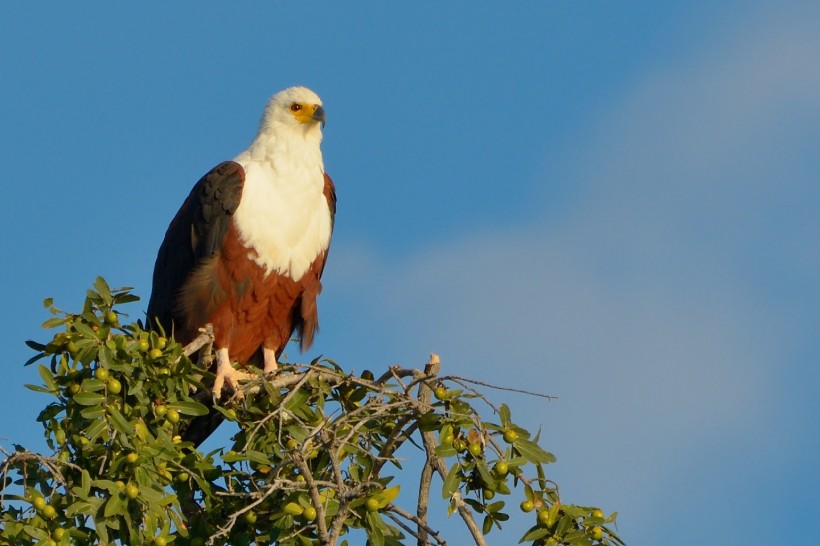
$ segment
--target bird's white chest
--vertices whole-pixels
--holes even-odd
[[[324,176],[320,166],[295,162],[283,162],[257,161],[242,154],[235,160],[244,167],[246,176],[241,200],[234,217],[242,242],[250,249],[248,257],[265,269],[267,274],[274,272],[288,276],[296,281],[302,278],[318,255],[327,250],[330,241],[332,222],[327,200],[324,194]]]

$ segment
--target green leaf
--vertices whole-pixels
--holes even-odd
[[[113,355],[110,349],[106,346],[102,346],[98,353],[98,357],[100,364],[103,368],[112,368],[114,360]]]
[[[521,539],[519,542],[519,544],[526,542],[533,542],[546,536],[551,532],[547,529],[539,526],[535,526],[528,531]]]
[[[398,497],[400,490],[400,486],[397,485],[386,489],[377,493],[373,495],[379,502],[379,507],[383,508],[392,502]]]
[[[515,442],[515,449],[530,462],[538,464],[539,463],[544,464],[556,462],[555,456],[547,452],[535,443],[525,439],[521,438]]]
[[[36,351],[43,351],[46,349],[46,345],[40,343],[32,340],[26,340],[25,343],[28,347]]]
[[[50,329],[64,324],[68,321],[64,318],[60,318],[56,317],[47,320],[42,323],[41,327],[44,329]]]
[[[127,437],[132,437],[135,433],[135,428],[117,409],[112,406],[108,406],[108,411],[110,415],[112,424],[116,430]]]
[[[77,515],[89,515],[93,512],[93,508],[90,502],[84,501],[77,501],[72,504],[66,509],[65,514],[66,517],[73,517]]]
[[[96,392],[79,392],[72,397],[75,403],[85,406],[89,406],[102,404],[105,400],[104,395]]]
[[[455,462],[449,470],[442,487],[442,498],[447,499],[451,498],[458,489],[461,481],[460,478],[461,463]]]
[[[437,455],[444,458],[452,457],[458,454],[458,452],[452,445],[442,444],[437,446],[434,451]]]
[[[83,391],[103,391],[106,387],[106,382],[99,379],[93,378],[84,379],[81,385]]]
[[[492,529],[492,525],[493,521],[491,515],[486,515],[488,516],[485,516],[483,521],[482,530],[483,534],[485,535],[489,534]]]
[[[484,460],[478,460],[476,466],[479,473],[485,486],[489,487],[494,485],[495,481],[494,477],[491,473]]]
[[[366,516],[368,524],[367,529],[367,534],[369,542],[372,546],[384,546],[384,535],[382,530],[383,522],[377,513],[369,512]]]
[[[263,453],[258,451],[250,450],[245,451],[245,458],[249,461],[254,462],[258,464],[265,465],[273,465],[269,458]]]
[[[80,322],[74,322],[74,328],[86,338],[97,339],[97,335],[95,331],[91,327],[84,323]]]
[[[24,366],[28,366],[41,359],[46,356],[46,353],[42,352],[40,352],[28,359],[24,364]]]
[[[46,387],[50,391],[57,391],[57,386],[54,380],[54,376],[49,369],[41,364],[38,367],[38,372]]]
[[[96,405],[89,407],[85,408],[80,412],[81,416],[87,419],[93,420],[105,416],[105,408],[101,405]]]
[[[208,414],[209,412],[208,408],[204,405],[200,403],[192,401],[177,401],[173,402],[169,402],[166,404],[169,409],[175,409],[181,414],[193,416],[203,416]]]
[[[112,299],[111,291],[109,286],[105,280],[99,275],[94,282],[94,287],[97,292],[102,298],[106,303],[107,305],[111,305]]]
[[[485,510],[490,513],[500,512],[499,511],[504,508],[505,502],[503,501],[497,501],[497,502],[490,504],[485,507]]]
[[[82,496],[85,497],[89,496],[91,485],[91,478],[89,472],[83,468],[81,476],[81,486]]]
[[[54,392],[44,387],[38,385],[26,384],[23,386],[28,389],[36,392],[52,394],[50,393]]]
[[[106,422],[104,418],[99,418],[95,421],[85,431],[86,437],[92,441],[106,430]]]
[[[111,496],[107,503],[106,503],[103,515],[106,518],[116,515],[126,515],[127,499],[122,495],[116,494]]]
[[[499,408],[499,417],[501,421],[501,425],[506,428],[510,424],[510,420],[511,416],[509,407],[505,404],[501,404]]]

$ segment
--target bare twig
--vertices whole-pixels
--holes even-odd
[[[428,453],[427,457],[421,473],[417,509],[418,541],[418,546],[425,546],[428,544],[427,535],[428,532],[427,521],[429,502],[429,496],[433,472],[433,463]]]
[[[418,517],[391,503],[387,508],[387,515],[404,529],[414,535],[418,540],[418,546],[429,546],[427,535],[431,535],[437,543],[442,546],[447,546],[447,542],[442,537],[426,523],[426,520]],[[389,512],[393,512],[399,516],[416,524],[418,531],[413,530],[404,524]]]
[[[459,376],[454,376],[444,376],[440,378],[443,380],[451,380],[462,384],[467,383],[478,385],[496,390],[512,392],[518,393],[550,400],[558,399],[558,397],[516,388],[506,387],[499,386],[485,382]]]

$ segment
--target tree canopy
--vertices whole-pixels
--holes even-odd
[[[544,468],[556,458],[539,446],[538,437],[514,422],[508,405],[494,405],[485,392],[493,387],[463,378],[443,375],[435,354],[423,370],[390,367],[379,373],[350,374],[329,358],[285,365],[277,375],[244,383],[242,390],[213,408],[239,427],[230,444],[205,454],[182,438],[187,423],[210,410],[208,384],[214,379],[207,367],[213,337],[206,327],[199,338],[185,348],[160,332],[145,331],[139,321],[125,323],[121,305],[138,300],[128,288],[112,289],[99,277],[79,313],[62,312],[49,299],[44,303],[52,316],[43,327],[57,331],[48,342],[26,342],[36,353],[26,365],[36,365],[42,383],[26,387],[53,397],[38,416],[51,454],[34,453],[17,444],[6,450],[0,468],[0,544],[39,545],[102,544],[155,545],[274,544],[284,546],[335,545],[363,539],[371,546],[446,545],[448,539],[430,525],[430,510],[441,510],[464,521],[465,537],[449,539],[463,544],[468,534],[476,545],[487,545],[487,535],[500,533],[511,509],[532,513],[532,524],[519,541],[537,546],[568,544],[575,546],[624,544],[614,531],[615,513],[607,515],[597,507],[565,504]],[[417,476],[407,476],[399,449],[424,461]]]

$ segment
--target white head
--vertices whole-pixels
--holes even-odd
[[[279,132],[281,130],[307,135],[317,135],[321,140],[321,131],[325,123],[325,111],[322,106],[322,101],[316,93],[305,87],[296,86],[288,88],[274,95],[269,101],[264,111],[260,126],[260,134],[269,131]]]

